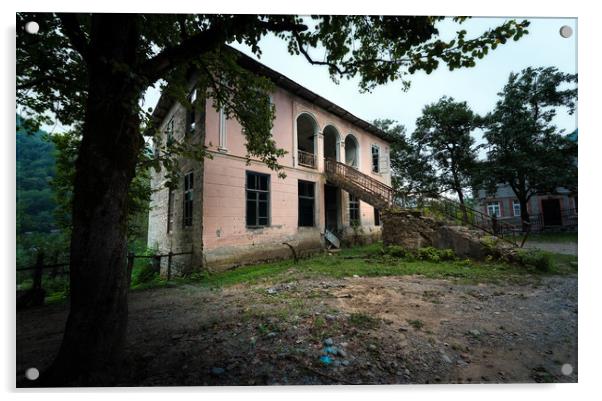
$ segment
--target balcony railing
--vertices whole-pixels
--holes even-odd
[[[298,163],[299,165],[312,168],[316,168],[316,158],[314,154],[306,151],[298,150]]]

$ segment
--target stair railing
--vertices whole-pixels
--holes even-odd
[[[360,187],[360,189],[378,197],[385,205],[392,205],[393,203],[394,190],[387,185],[359,171],[353,167],[331,158],[326,158],[325,163],[325,171],[328,176],[335,178],[344,182],[352,183],[356,186]]]

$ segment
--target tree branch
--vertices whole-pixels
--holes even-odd
[[[247,30],[249,23],[257,24],[265,30],[275,32],[307,30],[307,26],[286,21],[280,22],[251,20],[248,16],[243,15],[234,17],[225,24],[224,21],[217,21],[213,22],[210,28],[184,39],[179,45],[171,47],[167,47],[162,51],[142,64],[138,72],[147,78],[150,82],[154,82],[162,77],[165,73],[173,68],[182,64],[189,60],[214,49],[230,40],[238,35],[244,34]]]
[[[77,18],[77,14],[73,13],[58,13],[57,15],[62,22],[63,32],[69,39],[73,48],[81,55],[84,60],[87,60],[89,51],[89,45]]]

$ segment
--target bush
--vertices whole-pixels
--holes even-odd
[[[152,264],[146,263],[138,267],[133,270],[132,275],[132,285],[135,286],[141,284],[150,282],[154,280],[159,276],[157,271],[153,270]]]
[[[453,250],[449,249],[439,249],[432,247],[418,248],[414,253],[416,258],[420,260],[434,262],[446,261],[455,260],[456,256]]]
[[[533,268],[541,272],[551,272],[554,267],[554,263],[551,255],[545,252],[537,250],[527,250],[521,249],[515,254],[514,261],[518,264],[529,268]]]
[[[407,254],[407,250],[402,247],[398,245],[391,245],[387,247],[386,246],[385,253],[387,254],[394,257],[405,257]]]
[[[451,261],[456,260],[456,255],[452,249],[439,249],[432,247],[427,247],[410,250],[397,245],[390,245],[385,249],[385,253],[393,257],[404,258],[410,260],[419,260],[432,262]]]

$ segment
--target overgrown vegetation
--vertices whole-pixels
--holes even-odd
[[[193,281],[208,287],[221,287],[244,283],[265,283],[270,284],[287,282],[303,279],[318,279],[322,277],[340,278],[357,276],[365,277],[419,275],[430,278],[446,278],[468,283],[513,281],[521,283],[544,274],[575,274],[576,268],[577,256],[538,252],[539,257],[525,251],[522,264],[511,264],[505,261],[493,260],[478,262],[467,259],[459,259],[448,250],[440,250],[433,248],[424,248],[413,253],[402,253],[399,247],[384,248],[380,242],[372,244],[345,249],[336,254],[322,254],[301,260],[296,264],[289,260],[246,266],[219,273],[198,273],[185,278],[174,279],[173,283]],[[541,269],[542,263],[538,258],[544,258],[550,260],[549,269]],[[160,285],[168,285],[165,281]]]
[[[198,272],[184,277],[176,277],[169,281],[159,275],[152,267],[151,259],[136,259],[132,273],[131,289],[140,290],[186,284],[193,284],[216,288],[242,284],[274,284],[306,279],[318,279],[326,277],[340,278],[357,276],[364,277],[418,275],[430,278],[443,278],[469,283],[510,281],[519,283],[548,274],[574,274],[577,270],[577,257],[532,250],[519,250],[512,262],[492,259],[482,262],[458,258],[451,250],[429,247],[408,251],[398,246],[383,247],[381,242],[344,249],[336,254],[321,254],[301,260],[296,265],[292,260],[288,260],[245,266],[219,273]],[[43,287],[47,292],[47,300],[57,301],[65,298],[68,294],[67,281],[63,278],[48,279],[44,278]],[[372,324],[366,317],[357,315],[350,318],[352,324],[369,328]],[[140,246],[135,250],[138,255],[151,255],[154,251]],[[31,278],[26,278],[22,283],[21,288],[28,288],[31,284]]]

